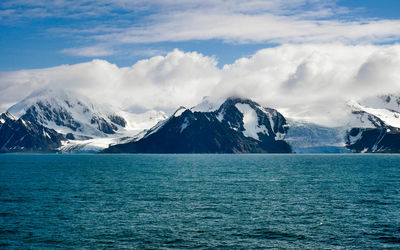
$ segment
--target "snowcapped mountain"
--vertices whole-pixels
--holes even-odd
[[[113,143],[117,143],[124,140],[124,138],[131,137],[143,130],[151,127],[159,121],[167,118],[163,112],[151,111],[141,114],[134,114],[127,112],[118,110],[108,105],[103,105],[95,104],[87,98],[71,91],[56,89],[44,89],[33,93],[23,100],[9,108],[8,111],[0,116],[0,126],[6,123],[11,124],[10,120],[20,120],[22,124],[29,124],[30,127],[42,127],[54,132],[60,140],[60,141],[52,145],[54,151],[60,150],[66,152],[89,152],[98,151]],[[0,131],[0,138],[6,137],[10,132],[5,133]],[[3,145],[4,150],[10,147]]]
[[[7,112],[0,115],[0,152],[56,152],[58,147],[60,147],[65,137],[54,130],[43,126],[35,122],[26,121],[20,118],[18,119],[11,115],[11,114]]]
[[[191,109],[180,107],[173,115],[163,122],[159,123],[140,137],[132,140],[126,143],[114,145],[105,150],[104,152],[115,153],[228,153],[286,153],[291,152],[290,146],[283,140],[287,131],[286,120],[280,113],[273,109],[265,108],[250,100],[237,98],[229,98],[220,106],[215,110],[208,105],[197,106]]]
[[[103,105],[95,105],[89,99],[85,97],[69,91],[56,89],[46,89],[35,92],[20,102],[8,109],[9,113],[18,118],[21,118],[27,121],[33,121],[64,134],[71,134],[71,136],[101,137],[105,137],[110,134],[114,134],[126,126],[127,122],[125,119],[109,106]]]
[[[350,128],[346,137],[346,144],[348,148],[355,152],[381,152],[396,153],[400,152],[400,97],[393,95],[385,95],[373,98],[369,98],[358,102],[356,101],[350,101],[348,104],[352,111],[353,117],[349,124]]]
[[[207,97],[198,105],[191,108],[180,107],[170,118],[160,111],[149,111],[141,115],[119,110],[108,105],[95,104],[87,98],[72,92],[58,89],[48,89],[35,92],[0,115],[0,152],[90,152],[129,153],[302,153],[384,152],[400,154],[400,97],[393,95],[380,96],[359,101],[348,101],[350,115],[346,126],[338,127],[327,127],[312,123],[286,118],[276,110],[264,107],[250,100],[232,97],[223,101],[214,101]]]

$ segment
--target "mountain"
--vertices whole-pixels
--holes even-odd
[[[56,152],[56,149],[62,145],[62,141],[66,138],[54,130],[43,126],[35,122],[28,121],[21,118],[17,119],[8,112],[0,115],[0,152],[4,153],[21,152]]]
[[[400,97],[396,95],[386,95],[355,101],[348,101],[349,115],[346,125],[339,127],[329,127],[318,125],[319,121],[308,122],[292,119],[287,119],[275,109],[266,108],[248,99],[232,97],[222,102],[216,102],[206,98],[197,106],[190,108],[181,107],[169,118],[162,112],[153,110],[140,114],[135,114],[117,109],[109,105],[97,104],[85,97],[73,92],[59,89],[45,89],[33,93],[0,115],[0,152],[50,152],[73,153],[89,152],[124,153],[291,153],[343,153],[347,152],[364,153],[400,153]]]
[[[352,101],[348,103],[352,110],[354,119],[346,137],[346,147],[354,152],[362,152],[395,153],[400,153],[400,97],[393,95],[385,95],[373,98],[369,98],[360,102]]]
[[[71,91],[56,89],[44,89],[33,93],[22,101],[9,108],[7,112],[18,118],[37,123],[65,134],[71,134],[70,137],[77,136],[86,136],[91,137],[100,136],[104,136],[115,133],[126,126],[126,120],[110,107],[103,105],[96,105],[87,98]]]
[[[120,111],[109,105],[103,105],[95,104],[87,98],[71,91],[56,89],[44,89],[35,92],[11,107],[4,113],[0,117],[0,126],[4,127],[3,123],[7,124],[8,130],[4,129],[0,130],[0,141],[4,139],[8,141],[7,145],[0,144],[4,151],[30,151],[79,152],[95,152],[105,148],[112,143],[116,143],[133,136],[142,130],[149,128],[161,120],[167,118],[163,112],[151,111],[141,114],[132,114],[128,112]],[[23,145],[18,141],[26,134],[24,141],[31,137],[31,141],[44,143],[41,145]],[[50,141],[43,137],[42,129],[52,138]],[[58,139],[53,141],[53,137]]]
[[[189,109],[181,107],[167,120],[159,123],[147,132],[136,138],[128,142],[111,146],[102,152],[106,153],[291,153],[291,148],[284,140],[287,129],[286,119],[277,111],[269,108],[265,108],[250,100],[238,98],[229,98],[215,111],[207,105],[202,105]]]

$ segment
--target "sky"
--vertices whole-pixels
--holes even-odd
[[[182,105],[188,106],[197,104],[205,96],[220,99],[230,95],[239,95],[253,99],[295,117],[326,119],[332,125],[335,116],[340,114],[346,100],[381,94],[399,92],[400,78],[399,74],[400,6],[396,0],[246,0],[183,0],[179,1],[163,0],[96,0],[1,0],[0,5],[0,111],[4,111],[36,89],[48,87],[70,88],[97,100],[106,101],[118,107],[134,111],[151,109],[172,110]],[[329,104],[333,111],[328,115],[324,111]]]
[[[73,64],[88,61],[92,59],[104,59],[119,66],[132,66],[136,61],[156,55],[164,55],[176,48],[186,51],[196,51],[208,56],[217,57],[219,66],[232,63],[238,58],[252,55],[260,49],[277,46],[283,43],[300,43],[337,41],[349,44],[370,43],[379,44],[397,42],[400,36],[400,5],[397,0],[345,0],[341,1],[323,0],[252,0],[248,1],[234,0],[205,0],[201,1],[187,0],[176,1],[166,0],[99,0],[95,1],[87,0],[2,0],[0,4],[0,71],[49,67],[64,64]]]

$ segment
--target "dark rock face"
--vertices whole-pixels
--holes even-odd
[[[55,130],[47,128],[39,124],[32,122],[23,120],[22,118],[15,120],[9,118],[1,125],[0,130],[0,152],[56,152],[56,149],[61,146],[61,141],[65,140],[64,136],[56,132]],[[1,115],[4,117],[4,114]]]
[[[11,122],[12,121],[16,119],[9,113],[7,112],[5,113],[0,114],[0,128],[1,128],[3,124]]]
[[[186,110],[180,115],[170,117],[167,121],[154,127],[140,140],[112,146],[105,150],[104,153],[290,153],[292,148],[283,140],[276,139],[277,133],[286,133],[286,119],[274,109],[264,109],[257,104],[249,100],[244,100],[237,98],[229,98],[216,112],[193,112],[190,110]],[[258,121],[258,125],[266,127],[268,133],[258,133],[258,140],[251,137],[247,137],[243,134],[244,129],[243,114],[234,106],[239,103],[247,104],[257,113]],[[274,121],[272,125],[270,121]]]
[[[119,125],[122,127],[125,127],[127,122],[126,121],[123,117],[116,115],[112,115],[108,116],[108,117],[112,123]]]
[[[374,152],[379,153],[400,153],[400,129],[387,126],[382,127],[374,128],[354,128],[350,130],[347,136],[346,141],[346,147],[353,151],[358,153],[361,152],[370,153]]]
[[[118,131],[118,127],[111,123],[108,123],[104,118],[96,116],[93,116],[91,119],[91,124],[95,124],[97,125],[97,129],[107,134],[114,134],[117,129]]]

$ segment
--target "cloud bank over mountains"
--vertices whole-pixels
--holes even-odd
[[[377,46],[373,45],[317,44],[298,45],[291,44],[261,50],[248,58],[240,58],[232,64],[217,68],[217,58],[204,56],[196,52],[184,52],[177,49],[164,56],[155,56],[148,59],[139,61],[130,67],[120,67],[103,60],[95,60],[85,63],[32,70],[24,70],[8,72],[0,72],[0,111],[3,111],[35,90],[43,88],[67,88],[78,92],[100,102],[110,103],[120,108],[137,112],[152,109],[160,109],[169,112],[182,105],[189,107],[199,104],[204,96],[210,96],[211,100],[220,101],[229,96],[234,95],[253,99],[263,105],[276,108],[286,116],[309,120],[317,120],[324,125],[336,126],[343,122],[346,101],[350,99],[359,99],[389,93],[397,93],[400,88],[400,45]]]

